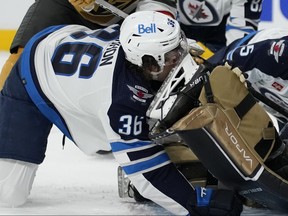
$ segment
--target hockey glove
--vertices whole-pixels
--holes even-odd
[[[189,213],[190,216],[194,215],[201,216],[236,216],[240,215],[243,210],[243,206],[241,202],[238,198],[235,192],[231,190],[227,190],[221,189],[220,190],[209,188],[200,187],[196,187],[195,190],[196,190],[197,202],[191,202],[188,207]]]
[[[196,63],[199,64],[204,64],[208,58],[212,57],[214,54],[211,50],[202,43],[189,38],[187,38],[187,40],[189,52],[193,58]]]
[[[253,84],[257,83],[262,80],[269,80],[271,79],[270,76],[263,73],[259,70],[252,70],[244,71],[242,70],[238,67],[233,65],[233,62],[225,62],[225,66],[229,68],[234,73],[238,76],[240,81],[245,84],[246,88],[248,88],[249,89],[252,85]]]
[[[67,0],[75,7],[79,7],[83,9],[84,11],[89,12],[92,10],[93,10],[95,2],[94,0]]]
[[[247,89],[248,85],[247,81],[246,79],[248,78],[248,74],[244,73],[237,67],[232,68],[232,66],[227,62],[225,62],[225,66],[231,70],[232,70],[232,72],[236,74],[241,82],[244,83],[244,84]]]

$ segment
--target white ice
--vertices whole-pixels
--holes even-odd
[[[45,161],[39,167],[31,193],[27,203],[21,207],[15,208],[0,207],[0,215],[171,215],[167,211],[155,204],[145,204],[137,203],[131,198],[123,199],[119,198],[117,184],[117,164],[112,155],[108,155],[86,156],[71,142],[67,139],[63,150],[62,145],[62,135],[57,128],[53,128],[49,137]],[[242,215],[245,216],[286,215],[274,211],[258,209],[254,209],[245,207]],[[0,69],[8,56],[8,52],[0,52]]]

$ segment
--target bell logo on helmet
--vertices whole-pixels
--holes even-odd
[[[144,24],[139,24],[138,27],[138,32],[139,34],[150,33],[156,33],[156,25],[155,23],[151,23],[150,26],[146,26],[146,28]]]

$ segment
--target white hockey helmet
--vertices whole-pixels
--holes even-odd
[[[183,38],[182,35],[179,23],[172,18],[166,15],[159,12],[151,11],[138,11],[126,17],[121,26],[120,33],[120,42],[126,55],[126,59],[133,64],[137,65],[141,67],[143,63],[141,58],[146,55],[152,56],[157,62],[161,69],[163,69],[165,62],[165,54],[179,46]]]

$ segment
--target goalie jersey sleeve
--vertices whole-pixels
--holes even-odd
[[[141,194],[175,214],[180,215],[188,215],[187,207],[188,203],[195,200],[194,190],[190,184],[177,170],[162,147],[151,142],[148,138],[149,129],[146,117],[146,111],[153,98],[153,94],[149,82],[145,80],[139,71],[134,71],[126,66],[124,54],[119,42],[119,25],[113,25],[101,30],[91,30],[81,26],[74,25],[61,27],[52,27],[39,33],[30,40],[24,50],[21,60],[21,76],[26,82],[25,87],[32,100],[42,113],[53,123],[85,153],[90,155],[96,153],[100,149],[108,148],[109,142],[116,159]]]

